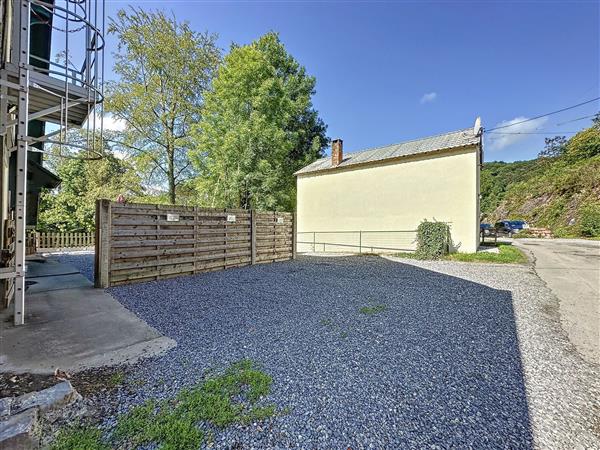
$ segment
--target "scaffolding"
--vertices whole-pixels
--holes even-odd
[[[16,152],[15,179],[12,208],[14,212],[15,234],[13,266],[0,270],[0,279],[14,279],[14,320],[16,325],[23,325],[25,316],[25,275],[26,205],[28,154],[45,153],[52,149],[52,155],[76,158],[97,159],[103,157],[104,147],[102,137],[104,59],[104,37],[105,9],[104,0],[0,0],[4,22],[2,34],[3,48],[0,70],[0,134],[3,150],[9,154]],[[38,132],[32,133],[30,126],[35,121]]]

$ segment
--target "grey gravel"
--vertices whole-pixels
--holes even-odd
[[[497,266],[449,262],[431,262],[411,261],[389,258],[405,263],[483,284],[496,289],[503,289],[511,292],[519,341],[520,354],[525,376],[529,412],[536,447],[546,449],[600,449],[600,366],[584,359],[569,340],[560,322],[558,299],[530,267],[501,265]]]
[[[181,388],[199,381],[207,369],[224,366],[243,357],[259,362],[275,381],[268,400],[290,411],[266,422],[228,428],[216,434],[213,448],[421,448],[600,448],[598,369],[579,358],[560,327],[556,299],[529,267],[481,265],[450,262],[424,262],[373,257],[301,258],[295,261],[257,266],[108,289],[112,295],[158,330],[177,341],[178,346],[160,358],[147,359],[137,364],[128,385],[136,388],[120,389],[108,399],[114,407],[104,426],[113,427],[116,415],[149,398],[170,398]],[[360,307],[385,305],[385,310],[373,315],[361,314]]]
[[[214,446],[225,448],[235,444],[254,448],[299,446],[313,448],[450,447],[529,448],[532,440],[510,293],[412,266],[374,257],[310,259],[224,271],[196,276],[113,288],[108,291],[152,326],[179,342],[163,359],[140,363],[137,376],[147,381],[135,397],[122,400],[122,409],[149,397],[164,397],[200,378],[204,370],[247,357],[259,362],[274,379],[271,401],[292,411],[265,424],[248,427],[233,427],[218,434]],[[374,315],[361,314],[361,306],[386,305],[385,311]]]
[[[94,252],[86,251],[78,251],[72,252],[51,253],[50,255],[55,258],[60,262],[66,264],[70,264],[80,271],[82,275],[92,282],[94,282]]]

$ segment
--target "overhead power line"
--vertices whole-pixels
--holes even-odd
[[[581,103],[564,108],[551,112],[520,121],[513,123],[492,128],[484,131],[489,132],[496,130],[510,127],[535,120],[544,117],[552,115],[572,109],[591,103],[595,101],[600,100],[600,96],[595,98],[591,99]]]
[[[597,114],[593,114],[570,120],[556,124],[556,126],[562,126],[562,125],[578,121],[594,117],[600,113],[595,113]]]
[[[579,132],[580,131],[566,131],[544,132],[501,132],[489,131],[488,133],[492,134],[505,135],[519,135],[523,134],[528,135],[549,135],[570,134],[575,134]]]

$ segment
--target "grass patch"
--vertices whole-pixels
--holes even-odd
[[[123,384],[123,383],[125,379],[125,373],[121,371],[119,371],[114,373],[108,378],[107,383],[108,387],[113,388],[117,387]]]
[[[484,252],[470,253],[453,253],[443,258],[446,260],[469,262],[497,263],[504,264],[522,264],[527,262],[527,257],[517,248],[510,245],[500,244],[498,245],[499,253]]]
[[[136,448],[140,446],[154,445],[161,449],[178,450],[197,449],[206,441],[211,439],[211,433],[198,426],[202,424],[223,428],[233,424],[247,424],[252,422],[265,420],[276,415],[277,411],[276,406],[257,404],[261,399],[269,394],[272,382],[272,378],[260,370],[255,363],[249,360],[243,360],[233,364],[220,373],[211,373],[204,381],[193,387],[181,391],[175,398],[159,402],[151,400],[133,408],[118,419],[116,427],[111,439],[116,448]],[[62,446],[51,448],[56,450],[101,449],[109,448],[101,439],[100,430],[86,429],[91,445],[82,447],[80,436],[71,430],[65,430],[66,435],[55,441]]]
[[[107,444],[103,442],[101,432],[99,429],[92,427],[88,427],[77,425],[60,430],[50,448],[52,450],[109,450],[110,448]]]
[[[509,264],[522,264],[527,262],[527,257],[517,248],[511,245],[505,244],[498,244],[499,253],[484,252],[470,253],[452,253],[441,257],[440,259],[450,261],[473,262]],[[393,255],[401,258],[414,259],[421,259],[414,253],[398,253]]]
[[[388,306],[381,304],[377,305],[360,307],[360,313],[367,315],[373,315],[378,314],[386,310]]]

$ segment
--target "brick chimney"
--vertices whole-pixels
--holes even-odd
[[[332,149],[331,153],[332,159],[332,166],[334,167],[339,165],[343,160],[343,141],[340,139],[336,139],[332,141]]]

